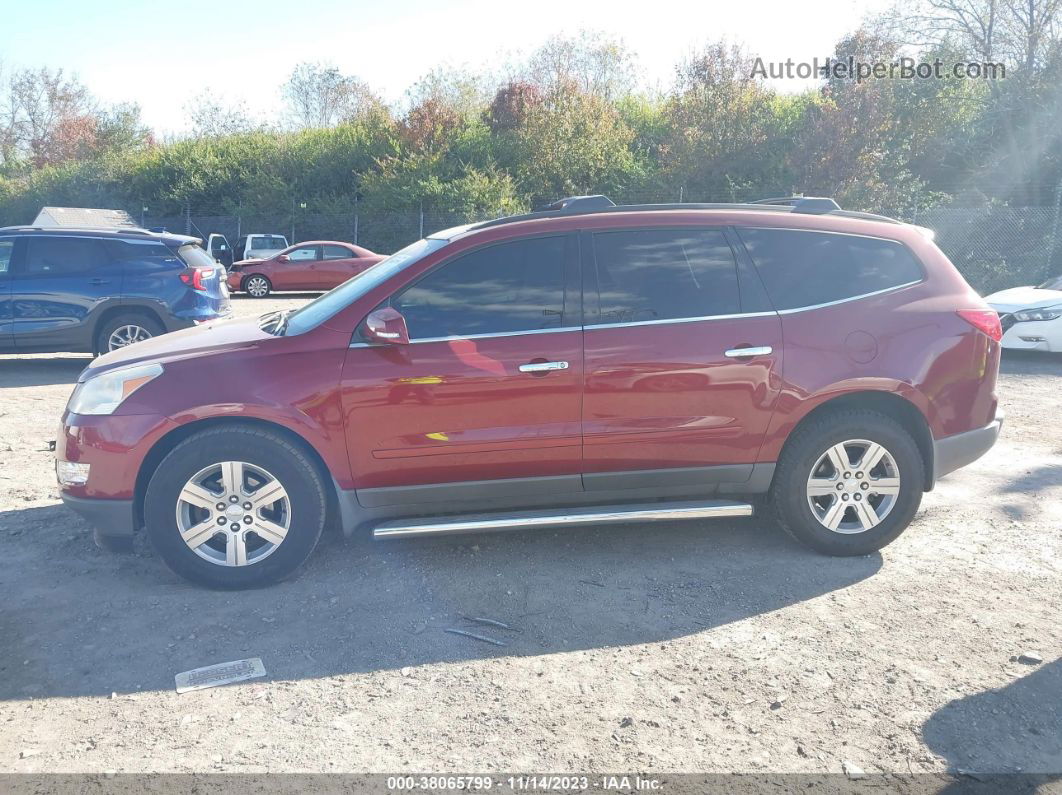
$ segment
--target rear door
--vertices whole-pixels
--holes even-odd
[[[340,284],[366,268],[368,264],[361,261],[352,250],[340,245],[330,244],[321,244],[321,257],[316,266],[319,288],[328,290]]]
[[[744,483],[749,478],[777,399],[782,346],[781,325],[748,261],[738,262],[729,232],[721,227],[675,227],[585,232],[585,381],[583,405],[584,479],[586,490]]]
[[[110,257],[105,241],[94,237],[71,235],[28,235],[23,238],[24,252],[15,260],[11,285],[12,331],[16,348],[41,351],[90,350],[94,312],[103,304],[121,299],[122,265]]]

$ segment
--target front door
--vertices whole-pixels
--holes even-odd
[[[583,420],[586,490],[742,483],[749,479],[779,392],[777,372],[782,346],[780,317],[769,307],[761,285],[747,262],[740,267],[723,228],[676,227],[585,233],[586,272],[585,385]]]
[[[368,506],[462,497],[480,499],[581,490],[580,410],[582,391],[582,331],[579,326],[578,239],[574,234],[527,238],[487,246],[449,259],[391,298],[388,303],[405,317],[411,341],[409,345],[369,345],[355,341],[348,353],[343,374],[343,398],[350,459],[360,502]]]
[[[287,261],[282,261],[276,256],[269,261],[272,267],[270,277],[275,290],[313,290],[318,288],[318,276],[316,270],[320,256],[320,246],[314,245],[306,245],[291,250],[286,253]]]

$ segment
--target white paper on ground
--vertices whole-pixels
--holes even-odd
[[[178,694],[265,676],[266,672],[261,658],[252,658],[207,666],[175,674],[176,691]]]

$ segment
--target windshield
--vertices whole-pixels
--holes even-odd
[[[408,266],[446,245],[449,240],[432,238],[417,241],[355,276],[297,310],[286,318],[285,336],[293,336],[309,331],[327,320],[359,298]]]
[[[260,236],[258,237],[253,237],[250,242],[250,247],[255,250],[266,249],[283,249],[287,247],[287,243],[284,237],[276,236]]]
[[[1039,289],[1062,290],[1062,274],[1051,278],[1038,286]]]

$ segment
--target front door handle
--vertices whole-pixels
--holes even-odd
[[[749,347],[733,348],[725,351],[724,354],[727,358],[741,358],[770,355],[773,351],[772,346],[760,346],[758,347]]]
[[[519,371],[523,373],[537,373],[568,369],[569,363],[565,361],[549,361],[545,362],[536,362],[525,364],[519,366]]]
[[[90,283],[95,286],[108,284],[112,281],[109,279],[97,278],[93,278]]]

